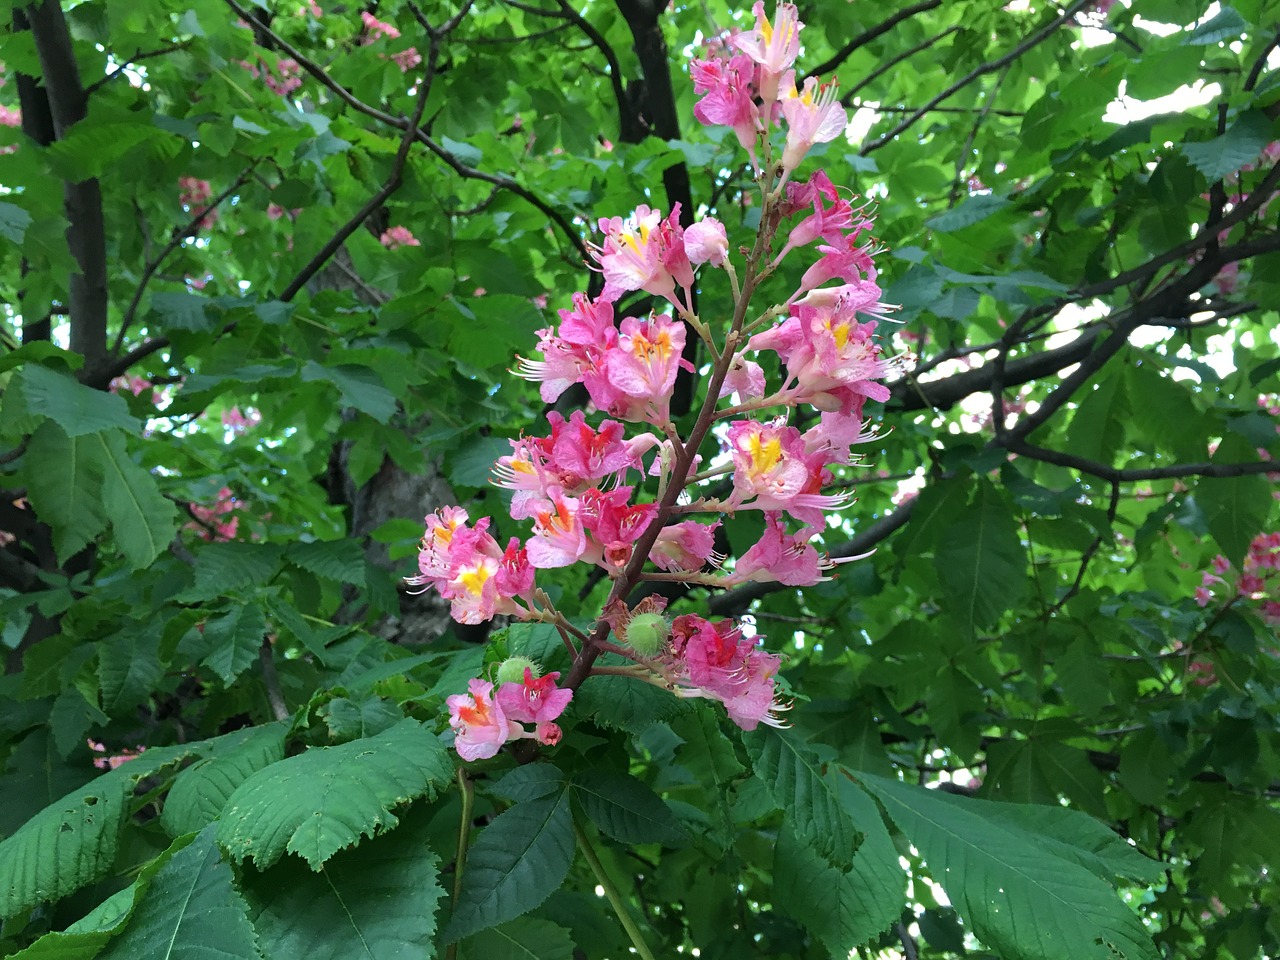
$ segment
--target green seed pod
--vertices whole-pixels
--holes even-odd
[[[632,617],[626,626],[625,640],[635,651],[643,656],[654,656],[666,641],[670,632],[670,626],[664,617],[657,613],[641,613]]]
[[[515,656],[507,659],[499,665],[496,674],[496,680],[499,686],[505,683],[523,683],[526,667],[530,670],[534,679],[540,675],[540,668],[538,664],[529,658],[520,656]]]

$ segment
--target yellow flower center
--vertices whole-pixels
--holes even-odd
[[[769,472],[776,468],[782,457],[781,441],[775,437],[764,441],[760,434],[753,434],[748,441],[748,450],[751,460],[750,473],[755,477]]]
[[[471,596],[479,596],[490,576],[490,572],[484,563],[473,568],[460,573],[458,580]]]

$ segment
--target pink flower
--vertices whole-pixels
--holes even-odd
[[[391,58],[403,72],[407,72],[422,63],[422,57],[416,49],[416,47],[411,47],[396,54],[392,54]]]
[[[632,487],[619,487],[607,492],[594,488],[585,492],[582,498],[584,527],[590,532],[600,551],[597,561],[608,569],[624,567],[630,559],[634,542],[642,535],[655,515],[657,508],[653,503],[629,504]]]
[[[788,184],[786,211],[791,214],[811,207],[812,212],[792,228],[785,245],[773,262],[778,265],[790,250],[806,245],[819,238],[838,244],[844,242],[846,231],[853,230],[852,237],[872,226],[871,221],[863,218],[854,219],[854,212],[849,202],[839,197],[838,191],[823,170],[817,170],[806,184]],[[828,208],[823,206],[823,199],[832,202]]]
[[[573,690],[557,688],[556,683],[560,675],[557,671],[535,679],[531,670],[525,667],[523,682],[502,684],[495,699],[508,719],[524,723],[544,724],[555,720],[561,715],[573,696]]]
[[[492,699],[493,684],[479,679],[471,679],[468,684],[469,694],[449,696],[446,701],[450,714],[450,725],[455,733],[455,749],[464,760],[472,761],[494,757],[508,738],[511,726],[500,705]]]
[[[0,104],[0,126],[11,127],[20,127],[22,122],[21,110],[18,108],[11,108]]]
[[[730,621],[710,622],[696,615],[683,615],[674,621],[666,654],[683,696],[712,698],[724,702],[731,719],[743,729],[752,730],[761,722],[774,726],[782,725],[775,713],[788,708],[774,699],[775,680],[780,658],[757,649],[752,641],[745,639],[737,625]]]
[[[580,515],[579,499],[565,496],[557,487],[548,492],[548,498],[538,503],[533,512],[535,523],[527,548],[530,563],[536,568],[543,569],[569,566],[583,556],[588,547],[585,530]]]
[[[816,549],[807,541],[816,531],[807,527],[798,535],[787,534],[778,513],[766,513],[766,530],[760,540],[745,552],[736,562],[733,574],[725,582],[738,583],[754,580],[765,582],[777,582],[792,586],[810,586],[827,579],[823,574],[833,566],[829,559],[824,562]]]
[[[664,314],[643,320],[628,317],[623,320],[616,345],[605,353],[603,360],[605,379],[614,393],[607,407],[610,413],[628,420],[643,420],[661,426],[669,421],[669,403],[678,369],[682,366],[692,370],[691,365],[682,358],[686,337],[685,327]]]
[[[684,241],[685,249],[691,264],[696,265],[709,262],[713,267],[721,267],[725,262],[728,252],[728,243],[724,225],[715,218],[707,217],[688,228],[684,233]]]
[[[757,0],[752,9],[756,19],[756,28],[730,37],[730,43],[760,65],[760,95],[767,109],[776,99],[782,74],[793,65],[799,51],[799,33],[804,25],[798,19],[798,10],[794,4],[782,2],[775,7],[775,19],[772,25],[765,15],[763,0]]]
[[[406,579],[413,586],[433,586],[442,597],[451,601],[451,617],[461,623],[474,624],[486,621],[499,613],[525,619],[529,612],[516,601],[517,597],[529,597],[533,588],[533,572],[526,553],[514,537],[504,552],[488,532],[489,518],[481,518],[474,527],[467,527],[467,512],[459,507],[445,507],[426,518],[425,532],[418,558],[419,576]]]
[[[696,92],[705,96],[694,106],[694,117],[706,125],[721,125],[730,127],[756,167],[755,145],[761,126],[761,118],[755,102],[757,69],[751,58],[744,54],[739,54],[726,61],[717,59],[704,61],[694,60],[690,69]]]
[[[739,353],[732,358],[730,367],[722,384],[719,396],[722,398],[731,394],[737,394],[739,403],[764,396],[766,383],[763,370],[759,363],[746,359],[744,354]]]
[[[190,513],[199,523],[188,526],[203,540],[226,541],[233,540],[237,535],[239,516],[232,516],[228,519],[223,519],[236,509],[237,501],[230,488],[224,486],[218,491],[214,504],[208,507],[192,503],[188,505]]]
[[[1230,562],[1223,555],[1216,555],[1212,561],[1212,567],[1216,573],[1221,574],[1227,573],[1231,566]]]
[[[815,143],[829,142],[841,134],[848,124],[847,114],[837,98],[838,88],[835,83],[819,86],[813,77],[807,78],[801,91],[796,92],[793,79],[789,77],[784,89],[781,108],[788,125],[786,141],[781,163],[785,170],[794,170]]]
[[[392,226],[382,233],[379,239],[380,243],[390,251],[405,246],[420,246],[420,243],[406,227],[400,226]]]
[[[248,414],[242,414],[238,406],[233,406],[222,414],[221,421],[224,428],[236,434],[245,432],[261,422],[261,414],[253,408],[247,408]]]
[[[717,562],[722,558],[714,551],[714,532],[720,524],[719,520],[709,525],[690,520],[667,526],[662,529],[649,554],[649,559],[662,570],[669,572],[700,570],[708,561]]]
[[[360,15],[366,29],[370,35],[365,39],[364,43],[371,43],[378,38],[385,37],[389,39],[398,39],[401,35],[399,30],[391,25],[380,21],[371,13],[364,11]]]
[[[822,526],[825,510],[842,507],[848,500],[840,496],[824,495],[819,492],[830,476],[823,466],[826,461],[822,454],[809,454],[798,430],[792,427],[747,420],[731,422],[727,434],[734,465],[734,490],[726,505],[733,509],[746,505],[766,511],[784,510],[808,525]]]
[[[781,725],[774,712],[789,708],[775,701],[775,677],[780,665],[780,656],[756,649],[751,651],[738,676],[737,682],[730,695],[724,698],[726,710],[731,720],[742,729],[748,731],[756,729],[759,723],[763,722],[772,727]]]
[[[668,218],[663,220],[659,212],[641,204],[629,218],[601,218],[598,225],[606,235],[602,246],[589,245],[590,250],[599,263],[606,281],[601,298],[613,302],[627,291],[642,290],[667,299],[680,309],[687,309],[693,278],[692,266],[684,246],[684,235],[678,221],[680,205],[676,204]],[[683,304],[676,296],[676,285],[686,292]]]
[[[750,338],[749,347],[756,350],[768,349],[777,352],[786,364],[792,399],[798,402],[808,402],[822,410],[840,410],[855,395],[881,402],[887,401],[891,393],[880,381],[888,375],[888,365],[874,339],[875,322],[859,323],[856,316],[861,312],[881,316],[885,308],[879,299],[881,289],[869,280],[822,291],[824,297],[814,298],[814,303],[800,302],[791,307],[792,316],[778,326]]]
[[[870,244],[859,247],[851,245],[855,236],[841,237],[838,241],[819,245],[818,250],[822,255],[803,275],[798,289],[791,299],[795,300],[834,278],[839,278],[846,284],[853,284],[865,279],[873,282],[876,276],[872,256],[872,248]]]
[[[604,299],[592,301],[583,293],[574,294],[574,309],[560,310],[561,324],[558,333],[551,328],[538,331],[539,341],[537,349],[545,357],[540,362],[519,357],[516,373],[523,378],[541,382],[540,394],[544,402],[552,403],[573,383],[584,383],[593,403],[600,409],[611,409],[618,394],[604,379],[603,364],[605,353],[617,344],[618,332],[614,324],[612,303]]]
[[[196,228],[210,227],[218,220],[218,210],[209,208],[208,202],[212,197],[212,189],[209,181],[186,176],[179,178],[180,194],[180,202],[193,218],[199,217]]]

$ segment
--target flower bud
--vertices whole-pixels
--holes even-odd
[[[497,669],[496,678],[499,685],[507,683],[523,683],[526,668],[530,670],[534,679],[540,675],[540,666],[527,657],[515,656],[507,659],[500,664]]]
[[[649,612],[637,614],[627,623],[625,631],[625,640],[635,651],[643,656],[654,656],[670,635],[670,626],[662,614]]]

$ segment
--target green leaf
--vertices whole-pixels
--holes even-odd
[[[9,202],[0,202],[0,235],[16,245],[22,244],[26,230],[32,222],[32,216],[24,209]]]
[[[342,404],[367,414],[380,423],[386,423],[397,410],[397,398],[386,387],[377,373],[368,367],[351,364],[342,364],[331,367],[322,366],[314,361],[309,361],[302,367],[301,378],[303,382],[323,381],[333,384],[339,391]]]
[[[1262,475],[1229,478],[1208,478],[1200,480],[1196,488],[1195,500],[1204,512],[1210,533],[1228,559],[1239,568],[1253,538],[1264,531],[1271,505],[1272,484]]]
[[[140,427],[138,421],[128,413],[127,405],[121,397],[82,385],[71,377],[37,364],[27,364],[13,376],[4,392],[4,418],[9,421],[34,423],[44,419],[54,420],[68,437],[77,437],[118,429],[136,433]]]
[[[433,947],[437,906],[444,893],[439,883],[438,857],[430,850],[432,809],[413,809],[405,813],[404,822],[391,833],[363,842],[357,848],[339,853],[313,873],[294,858],[287,858],[263,873],[248,868],[243,875],[243,890],[252,907],[253,923],[265,956],[278,960],[301,958],[308,960],[430,960],[437,955]]]
[[[1009,507],[1003,495],[989,481],[981,480],[971,504],[962,511],[939,537],[935,560],[938,577],[949,598],[948,612],[961,623],[973,629],[989,628],[995,625],[1003,614],[1020,602],[1028,587],[1027,558]]]
[[[123,630],[105,638],[97,644],[99,677],[103,707],[112,713],[141,704],[152,694],[164,673],[164,666],[160,660],[160,625],[128,622]]]
[[[420,796],[434,797],[438,789],[452,779],[454,769],[441,742],[417,721],[408,719],[378,736],[333,747],[315,747],[252,774],[229,798],[219,825],[219,840],[239,863],[251,858],[261,869],[272,865],[287,851],[305,858],[314,871],[338,851],[366,837],[393,828],[399,821],[392,808]]]
[[[898,853],[873,801],[846,778],[840,778],[838,796],[865,836],[848,869],[837,869],[816,856],[811,847],[798,841],[789,824],[781,831],[775,852],[773,898],[778,907],[804,924],[829,947],[833,956],[845,956],[852,947],[866,944],[893,924],[901,914],[905,897],[905,876],[898,858]]]
[[[195,960],[258,960],[262,957],[249,921],[247,904],[234,885],[231,866],[222,860],[212,827],[208,827],[188,846],[173,856],[156,874],[123,933],[111,942],[100,960],[136,960],[143,957],[180,957]]]
[[[191,601],[214,598],[248,587],[260,587],[273,579],[279,569],[283,553],[279,544],[232,541],[210,543],[200,548],[196,554],[194,587],[183,594],[183,599]]]
[[[817,853],[834,866],[848,869],[863,838],[840,800],[835,776],[824,771],[816,753],[794,734],[769,727],[762,727],[743,737],[756,777],[763,782],[779,807],[787,811],[798,836],[813,847]]]
[[[152,321],[159,330],[166,331],[178,330],[198,332],[210,329],[214,323],[205,310],[207,301],[205,297],[183,292],[158,292],[151,296],[151,311],[158,316]]]
[[[621,842],[629,844],[649,843],[680,844],[688,838],[672,811],[646,784],[632,776],[604,769],[593,769],[576,773],[572,782],[576,798],[584,812],[601,831]]]
[[[1241,34],[1251,30],[1250,26],[1234,8],[1223,5],[1215,16],[1196,26],[1186,38],[1185,43],[1192,45],[1212,45],[1226,40],[1237,39]]]
[[[254,662],[263,643],[267,628],[265,613],[258,603],[249,603],[234,608],[221,616],[206,622],[204,632],[205,648],[211,651],[201,662],[209,667],[229,686]]]
[[[443,934],[443,942],[450,943],[519,916],[538,906],[563,883],[572,862],[575,844],[569,792],[565,791],[516,804],[491,821],[468,851],[462,887],[451,918]]]
[[[404,718],[404,713],[396,704],[378,697],[373,697],[357,701],[340,696],[326,704],[320,712],[333,740],[338,743],[374,736],[389,729]]]
[[[689,710],[688,704],[669,692],[649,684],[633,682],[624,677],[608,676],[594,676],[587,679],[579,689],[574,700],[575,707],[582,715],[590,716],[601,725],[637,733],[656,722],[669,720]]]
[[[193,763],[177,776],[164,803],[161,823],[170,837],[199,831],[218,818],[230,797],[239,786],[253,774],[284,758],[287,725],[281,722],[240,730],[240,744],[233,747],[229,744],[216,754]]]
[[[575,945],[568,930],[547,920],[526,917],[510,921],[472,936],[463,943],[461,954],[464,960],[573,960]]]
[[[45,421],[30,437],[23,470],[28,478],[28,495],[40,518],[53,528],[54,548],[61,563],[78,552],[104,530],[108,519],[102,503],[103,466],[100,456],[101,447],[90,436],[69,437],[55,421]]]
[[[1122,377],[1111,377],[1105,379],[1081,401],[1067,428],[1064,449],[1087,459],[1111,465],[1124,445],[1124,424],[1129,418],[1130,411],[1122,393]]]
[[[122,830],[129,813],[129,801],[134,783],[206,745],[188,745],[181,747],[152,749],[57,800],[29,819],[13,835],[0,842],[0,920],[6,919],[43,901],[55,901],[89,883],[103,878],[112,867]]]
[[[544,762],[538,762],[517,767],[506,774],[490,787],[490,791],[496,796],[518,803],[548,795],[563,790],[566,784],[564,775],[561,770],[552,764]]]
[[[92,727],[106,725],[110,719],[95,703],[90,703],[79,689],[73,686],[63,690],[55,700],[50,713],[50,725],[58,751],[64,757],[70,756],[73,751],[83,747],[87,733]]]
[[[359,541],[349,538],[344,540],[300,542],[291,543],[286,552],[286,559],[301,568],[322,577],[339,582],[363,586],[365,582],[365,557]]]
[[[954,208],[927,220],[925,225],[936,231],[946,233],[954,232],[975,224],[1009,207],[1012,202],[1006,198],[992,195],[980,195],[971,197]]]
[[[1111,887],[1091,872],[1036,841],[1035,835],[992,820],[958,798],[861,773],[857,778],[880,802],[927,864],[975,935],[997,954],[1029,960],[1112,960],[1119,955],[1131,960],[1157,960],[1159,955],[1137,915],[1119,899]]]
[[[511,440],[504,437],[486,436],[477,436],[472,440],[465,444],[449,458],[449,479],[454,485],[475,487],[482,490],[489,485],[490,472],[497,458],[512,453]]]
[[[1250,111],[1239,117],[1224,134],[1207,141],[1198,143],[1186,142],[1180,144],[1180,150],[1190,163],[1211,182],[1217,181],[1259,158],[1262,150],[1274,138],[1271,121],[1262,112]]]
[[[171,542],[177,531],[177,513],[175,505],[161,494],[153,476],[133,461],[126,452],[123,434],[117,431],[96,435],[101,449],[94,454],[102,458],[104,477],[104,506],[112,521],[112,528],[117,544],[131,567],[136,570],[147,567]]]

